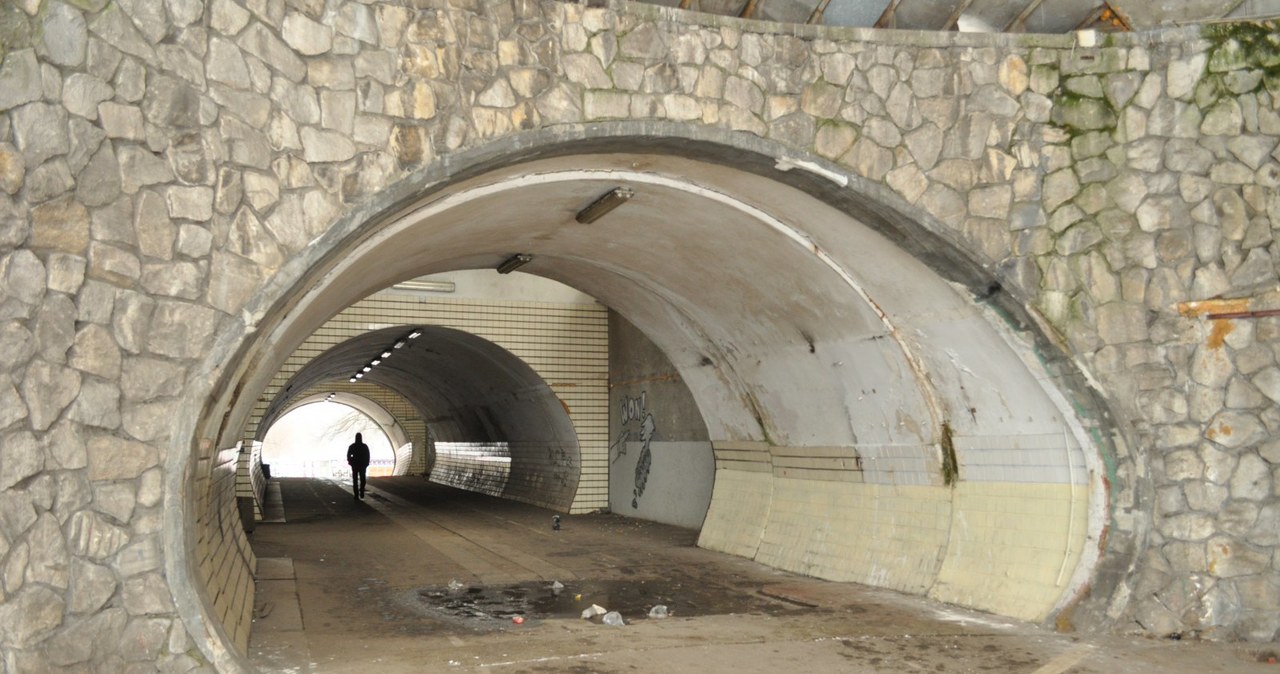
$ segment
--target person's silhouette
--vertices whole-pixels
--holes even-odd
[[[363,442],[361,433],[356,433],[355,442],[350,445],[347,452],[347,461],[351,469],[353,485],[353,498],[363,498],[365,493],[366,473],[370,460],[370,451],[368,446]]]

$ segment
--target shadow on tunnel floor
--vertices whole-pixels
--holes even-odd
[[[696,548],[697,531],[606,514],[570,515],[405,477],[371,479],[365,499],[353,499],[349,485],[323,480],[278,478],[286,522],[261,524],[249,537],[260,564],[249,658],[262,672],[420,672],[424,671],[601,672],[773,672],[797,669],[814,672],[976,672],[1176,674],[1180,672],[1278,672],[1261,651],[1238,646],[1057,634],[1042,627],[856,584],[824,581],[771,569],[748,560]],[[594,606],[619,613],[612,626],[599,614],[582,618]],[[661,604],[667,617],[649,614]]]

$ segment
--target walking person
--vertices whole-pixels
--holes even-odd
[[[358,499],[363,498],[365,494],[366,473],[370,460],[370,451],[368,446],[363,442],[361,433],[356,433],[355,442],[350,445],[347,452],[347,462],[351,469],[353,488],[353,498]]]

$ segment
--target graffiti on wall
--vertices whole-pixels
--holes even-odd
[[[618,438],[610,447],[613,462],[627,455],[627,442],[641,442],[640,454],[637,459],[634,477],[633,496],[631,504],[633,509],[638,508],[640,499],[643,495],[649,477],[652,461],[652,456],[650,444],[656,431],[656,426],[653,416],[647,409],[647,392],[642,392],[638,397],[625,397],[621,402],[620,417],[622,421],[622,429]]]

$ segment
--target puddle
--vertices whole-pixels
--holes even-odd
[[[422,605],[451,617],[465,620],[510,622],[516,615],[531,620],[564,618],[581,619],[582,611],[594,604],[620,613],[627,622],[646,619],[651,608],[659,604],[667,606],[671,617],[690,617],[739,613],[761,613],[776,614],[797,610],[796,606],[773,600],[756,592],[753,588],[740,589],[678,579],[629,579],[569,582],[559,591],[554,590],[551,583],[541,581],[506,585],[422,588],[416,592]],[[596,617],[592,621],[599,623],[602,618]]]

